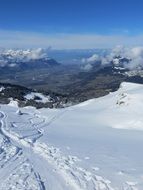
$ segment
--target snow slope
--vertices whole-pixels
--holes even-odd
[[[0,105],[0,190],[7,190],[11,189],[18,190],[143,190],[143,170],[142,166],[143,153],[142,149],[143,139],[143,119],[142,115],[143,105],[143,85],[128,83],[123,83],[118,91],[97,99],[93,99],[72,107],[61,109],[43,109],[37,110],[32,107],[19,108],[13,105]]]

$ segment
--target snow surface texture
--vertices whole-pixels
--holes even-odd
[[[63,109],[43,109],[37,110],[32,107],[18,108],[16,104],[4,105],[0,105],[0,190],[143,190],[143,170],[142,165],[143,153],[142,149],[143,139],[143,119],[142,115],[143,103],[143,86],[138,84],[122,83],[119,90],[104,97],[87,101],[78,105]]]
[[[32,92],[23,97],[26,98],[28,100],[35,100],[37,102],[45,103],[50,102],[50,96],[46,96],[41,93]],[[36,98],[38,99],[35,99]]]
[[[0,92],[2,92],[5,88],[2,86],[0,88]]]

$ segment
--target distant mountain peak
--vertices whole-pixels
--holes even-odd
[[[20,49],[14,50],[16,49],[10,49],[4,50],[0,52],[0,67],[7,67],[11,68],[20,67],[22,66],[22,68],[24,63],[24,68],[26,63],[26,65],[30,65],[30,63],[35,64],[39,64],[43,65],[43,64],[48,66],[49,65],[51,66],[53,62],[53,65],[57,65],[58,63],[53,59],[48,56],[48,53],[46,49],[39,48],[37,49],[28,49],[22,50],[24,49]]]
[[[48,58],[48,55],[45,49],[40,48],[36,49],[28,49],[24,50],[20,49],[16,50],[12,49],[4,50],[0,53],[0,59],[3,60],[1,59],[9,61],[13,60],[16,61],[14,60],[19,61],[25,61],[23,62],[30,60],[34,60],[44,58]]]

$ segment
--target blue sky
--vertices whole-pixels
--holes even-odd
[[[143,35],[143,0],[0,0],[0,46],[15,47],[36,47],[41,46],[46,47],[51,46],[58,49],[83,48],[105,48],[117,45],[142,45]]]

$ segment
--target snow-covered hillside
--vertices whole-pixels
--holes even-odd
[[[143,137],[143,119],[142,115],[143,105],[143,85],[128,83],[122,83],[119,90],[104,97],[87,101],[72,107],[61,109],[43,109],[37,110],[32,107],[19,108],[12,105],[0,105],[0,190],[7,190],[11,189],[18,190],[143,190],[143,172],[142,163],[143,155],[142,151]]]

